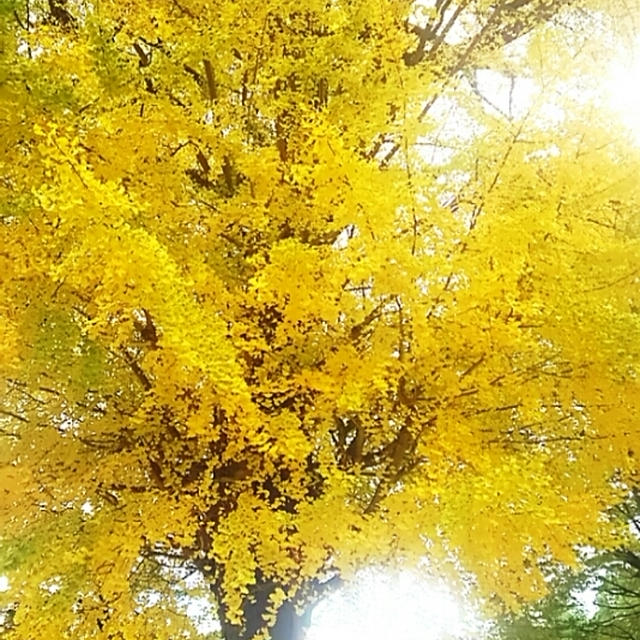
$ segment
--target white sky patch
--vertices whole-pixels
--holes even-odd
[[[636,38],[631,47],[626,46],[621,49],[605,71],[602,86],[608,103],[613,111],[617,113],[623,123],[628,129],[636,145],[640,145],[640,38]]]
[[[596,603],[598,592],[597,588],[587,588],[587,589],[573,593],[572,596],[580,605],[585,615],[588,619],[592,618],[598,611],[598,607]]]
[[[60,414],[59,419],[58,429],[63,432],[71,430],[75,430],[81,424],[80,420],[75,419],[70,415],[64,411]]]
[[[60,576],[55,576],[51,578],[40,583],[40,587],[47,592],[52,595],[58,592],[62,588],[61,580]]]
[[[221,629],[220,623],[216,618],[211,602],[208,598],[202,598],[197,597],[191,598],[185,608],[186,613],[195,623],[199,633],[203,634],[207,634],[215,632]]]
[[[81,510],[84,515],[90,516],[94,515],[94,509],[92,504],[90,500],[87,499],[81,506]]]
[[[457,101],[445,96],[440,96],[435,101],[429,111],[429,118],[439,126],[427,135],[417,137],[416,142],[420,155],[429,166],[442,166],[448,164],[456,152],[461,151],[468,147],[468,143],[475,137],[481,134],[482,130],[479,125]]]
[[[8,578],[4,575],[0,575],[0,592],[5,592],[9,590],[10,588],[10,583]]]
[[[45,50],[43,46],[39,45],[32,49],[26,41],[21,41],[18,45],[17,52],[21,55],[27,56],[32,59],[36,58],[43,54]]]
[[[520,76],[511,76],[489,69],[481,69],[475,72],[476,87],[483,98],[485,109],[496,112],[511,119],[524,117],[533,102],[537,90],[534,82],[530,79]]]
[[[186,613],[194,622],[199,633],[204,634],[209,634],[220,630],[221,626],[219,621],[216,616],[215,608],[211,599],[206,597],[193,596],[189,595],[182,599],[181,603]],[[202,576],[199,572],[194,572],[187,576],[184,581],[188,589],[202,588],[206,588],[206,583]]]
[[[466,12],[461,14],[447,33],[444,41],[451,45],[458,45],[470,40],[481,28],[479,23],[475,16],[472,12]],[[446,24],[451,20],[456,10],[455,6],[448,9],[445,13],[445,18],[442,23]]]
[[[311,626],[305,640],[351,640],[362,637],[369,640],[449,640],[479,637],[482,624],[478,616],[453,595],[445,586],[424,580],[409,572],[393,575],[371,570],[362,572],[354,583],[338,591],[319,604],[314,611]]]
[[[437,33],[441,33],[456,15],[458,7],[454,5],[444,10],[444,15],[441,15],[436,6],[435,0],[416,0],[413,5],[413,9],[410,19],[412,23],[422,27],[428,24],[433,26],[436,22],[438,26]],[[457,45],[468,40],[476,34],[480,26],[473,12],[463,12],[462,14],[458,14],[454,21],[452,26],[447,30],[445,42],[452,45]]]

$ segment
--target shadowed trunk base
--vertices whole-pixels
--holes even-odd
[[[269,606],[269,596],[274,592],[276,585],[270,581],[258,582],[245,601],[243,609],[245,623],[242,628],[227,621],[226,607],[219,598],[219,617],[221,621],[221,630],[224,640],[251,640],[259,633],[268,628],[265,619]],[[311,615],[315,602],[311,602],[304,606],[301,613],[297,611],[294,602],[286,601],[280,607],[278,611],[275,624],[269,629],[271,640],[303,640],[310,623]]]

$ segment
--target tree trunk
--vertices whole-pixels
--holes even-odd
[[[306,612],[301,615],[297,613],[293,604],[286,601],[281,607],[278,613],[275,625],[269,629],[271,640],[303,640],[308,626],[308,616]],[[221,629],[224,640],[250,640],[260,631],[264,630],[266,626],[263,616],[264,610],[260,610],[254,603],[245,608],[245,627],[240,627],[221,619]]]
[[[212,585],[212,589],[216,594],[218,605],[218,612],[223,638],[227,640],[251,640],[259,632],[268,628],[268,624],[265,619],[268,615],[269,605],[269,597],[279,585],[270,580],[258,580],[245,600],[243,607],[244,619],[244,626],[238,626],[228,621],[227,608],[223,600],[221,590]],[[311,602],[303,605],[302,612],[298,614],[295,601],[285,601],[280,607],[278,611],[275,624],[269,630],[271,640],[303,640],[310,621],[311,612],[315,603]]]

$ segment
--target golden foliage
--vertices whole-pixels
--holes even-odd
[[[616,544],[616,534],[602,511],[637,480],[640,340],[638,151],[613,131],[605,111],[565,86],[592,77],[590,28],[606,23],[608,5],[594,0],[575,12],[563,2],[484,2],[438,3],[421,13],[408,0],[219,2],[178,0],[56,0],[1,7],[0,147],[0,570],[12,587],[0,597],[15,608],[14,637],[128,638],[194,636],[196,631],[183,613],[189,566],[212,587],[226,638],[253,638],[279,622],[289,603],[302,608],[336,577],[371,562],[414,562],[426,557],[440,570],[473,574],[480,595],[513,605],[544,592],[540,558],[572,563],[575,544]],[[500,111],[477,83],[482,68],[537,88],[524,113]],[[458,17],[466,28],[453,38],[443,33]]]

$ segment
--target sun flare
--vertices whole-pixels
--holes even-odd
[[[313,621],[307,640],[350,640],[355,637],[365,637],[369,640],[387,640],[400,637],[404,640],[450,640],[476,637],[481,625],[478,616],[445,586],[428,581],[408,572],[393,575],[375,571],[364,571],[354,583],[319,604],[313,616]]]
[[[609,106],[618,116],[631,135],[635,144],[640,146],[640,38],[636,38],[632,45],[620,50],[608,67],[604,76],[603,87]]]

